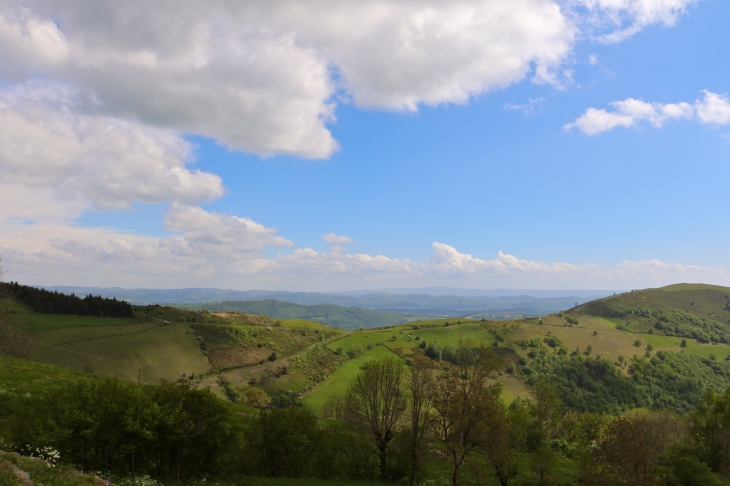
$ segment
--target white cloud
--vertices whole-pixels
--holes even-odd
[[[670,26],[674,25],[682,14],[687,12],[687,8],[700,0],[571,0],[572,5],[584,6],[588,12],[587,23],[591,24],[598,33],[609,28],[609,33],[596,35],[599,41],[608,44],[620,42],[630,37],[648,26],[659,24]]]
[[[540,110],[540,106],[545,100],[545,98],[530,98],[526,103],[522,104],[516,104],[512,102],[508,103],[504,105],[504,109],[522,111],[526,115],[531,115]]]
[[[605,39],[625,36],[651,24],[672,25],[694,0],[410,0],[272,1],[188,0],[151,2],[99,0],[26,0],[21,8],[16,1],[0,0],[0,80],[19,83],[35,76],[67,84],[81,93],[75,111],[133,120],[141,124],[210,137],[232,148],[263,155],[286,154],[307,158],[326,158],[339,148],[326,125],[334,121],[335,99],[341,99],[341,89],[360,107],[413,111],[423,104],[464,103],[474,96],[527,79],[559,85],[571,77],[563,67],[583,29],[608,25],[618,30]]]
[[[333,253],[337,252],[338,253],[342,252],[345,250],[342,245],[355,242],[353,239],[346,236],[338,235],[334,233],[330,233],[322,235],[322,239],[330,244],[330,252]]]
[[[18,79],[40,75],[68,83],[85,95],[83,109],[116,117],[134,118],[144,123],[214,138],[231,147],[262,154],[282,153],[314,158],[327,157],[337,146],[324,124],[332,119],[332,105],[327,101],[333,93],[327,61],[314,51],[296,44],[296,32],[282,30],[271,24],[259,24],[237,6],[227,6],[225,2],[149,2],[75,1],[55,2],[29,0],[22,9],[14,2],[0,3],[0,52],[20,52],[5,56],[0,72],[5,78]]]
[[[464,103],[471,97],[492,89],[505,87],[530,75],[538,82],[557,82],[557,69],[570,53],[577,30],[564,14],[557,3],[551,0],[474,1],[470,0],[380,1],[366,2],[352,0],[333,3],[316,1],[309,4],[318,14],[311,17],[303,7],[292,9],[289,3],[280,3],[274,15],[283,20],[282,24],[298,31],[302,39],[332,59],[343,76],[346,89],[360,106],[393,109],[415,110],[419,104]]]
[[[88,209],[88,202],[79,196],[60,198],[53,187],[30,187],[20,184],[0,183],[0,223],[28,223],[38,221],[55,221],[70,220],[81,216],[84,210]]]
[[[668,121],[683,119],[696,119],[705,124],[720,125],[730,123],[730,101],[726,96],[713,93],[705,90],[701,99],[697,99],[694,104],[683,102],[673,104],[651,103],[631,98],[621,101],[611,103],[615,110],[611,111],[589,107],[575,122],[565,125],[565,129],[569,130],[575,127],[589,135],[593,135],[619,127],[632,127],[647,122],[658,128]]]
[[[114,2],[110,0],[64,1],[28,0],[22,8],[12,1],[0,2],[0,77],[20,81],[38,75],[66,82],[85,94],[82,109],[213,138],[233,148],[266,155],[280,153],[310,158],[325,158],[338,148],[325,124],[334,120],[332,99],[339,84],[359,106],[412,111],[421,104],[462,103],[483,92],[518,82],[529,76],[539,82],[558,82],[558,70],[572,49],[577,30],[555,0],[544,0],[374,1],[343,0],[339,2],[282,0],[269,2],[243,1]]]
[[[259,288],[298,290],[326,290],[402,286],[418,287],[436,285],[482,288],[634,288],[688,281],[730,284],[730,273],[721,267],[717,268],[661,262],[656,260],[620,262],[612,266],[533,261],[500,252],[495,259],[484,259],[460,252],[447,244],[434,243],[432,256],[421,262],[378,255],[354,254],[339,251],[319,252],[303,247],[287,255],[265,259],[261,251],[267,246],[290,247],[289,241],[277,235],[275,230],[243,218],[205,212],[199,208],[179,206],[170,211],[167,224],[181,235],[163,238],[123,233],[107,229],[74,227],[51,222],[34,225],[0,224],[0,254],[9,273],[7,278],[35,284],[53,284],[145,287],[162,287],[207,286],[244,289]]]
[[[696,107],[697,115],[700,121],[705,124],[722,125],[730,123],[730,101],[727,96],[717,94],[704,90],[704,99],[696,101]]]
[[[166,245],[177,245],[184,241],[185,252],[189,251],[191,255],[195,254],[208,255],[216,254],[227,256],[241,255],[260,252],[265,246],[288,247],[294,246],[292,242],[276,234],[277,230],[273,228],[268,228],[250,219],[207,211],[201,208],[175,203],[167,214],[164,223],[166,228],[169,232],[182,234],[182,239],[166,240]],[[184,246],[178,246],[179,251]]]
[[[186,168],[186,164],[191,158],[192,146],[172,132],[110,117],[80,114],[75,108],[77,93],[66,86],[53,83],[34,82],[0,89],[0,183],[8,190],[11,185],[40,189],[53,189],[60,201],[85,201],[103,209],[124,208],[135,202],[155,203],[177,200],[191,204],[212,200],[222,196],[224,192],[220,176]],[[22,213],[22,206],[15,206]]]
[[[500,253],[495,260],[477,258],[437,242],[432,257],[425,262],[346,252],[340,246],[353,240],[336,234],[322,235],[332,246],[328,253],[303,248],[276,258],[263,258],[264,249],[294,246],[276,230],[246,218],[207,211],[197,205],[225,194],[220,177],[190,168],[195,148],[182,137],[190,133],[210,137],[231,148],[264,155],[285,154],[307,158],[328,158],[338,147],[327,126],[335,121],[335,100],[352,100],[358,107],[412,111],[425,104],[464,103],[482,93],[528,79],[559,86],[570,75],[563,69],[585,25],[564,2],[553,0],[352,0],[196,1],[26,0],[21,8],[16,1],[0,0],[0,251],[17,277],[43,283],[184,285],[206,280],[213,286],[271,285],[356,286],[363,282],[459,282],[465,278],[482,287],[537,280],[562,282],[604,276],[608,270],[591,266],[535,262]],[[169,202],[164,227],[174,235],[161,238],[97,228],[82,228],[60,223],[78,216],[92,205],[101,209],[122,209],[136,203]],[[660,22],[670,26],[691,2],[676,0],[584,0],[592,19],[607,18],[623,32]],[[644,121],[657,125],[686,115],[686,104],[662,105],[630,100],[616,104],[614,113],[599,109],[578,128],[597,131]],[[707,92],[695,113],[703,123],[725,124],[727,98]]]
[[[327,242],[331,244],[338,245],[352,243],[355,241],[353,239],[346,236],[338,235],[334,233],[330,233],[322,235],[322,239]]]

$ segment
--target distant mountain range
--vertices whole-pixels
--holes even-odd
[[[452,297],[456,298],[471,297],[481,298],[526,297],[546,299],[566,298],[570,301],[580,297],[583,302],[621,292],[614,290],[546,290],[524,289],[494,289],[486,290],[440,287],[416,288],[397,288],[393,289],[325,292],[299,292],[256,290],[244,291],[226,289],[204,288],[160,289],[147,289],[141,288],[133,289],[114,287],[106,288],[98,287],[50,286],[45,289],[84,295],[90,294],[123,299],[135,304],[196,303],[219,301],[243,301],[271,299],[310,305],[323,304],[370,307],[361,304],[385,299],[392,300],[405,296],[419,296],[414,299],[427,300],[432,297]]]
[[[425,294],[440,296],[445,296],[449,295],[456,296],[489,297],[528,296],[542,298],[575,297],[587,297],[606,296],[616,293],[623,292],[612,290],[549,290],[527,289],[474,289],[443,287],[427,287],[423,288],[398,288],[374,290],[343,291],[333,292],[328,292],[328,294],[336,294],[360,296],[371,294],[392,294],[396,295]]]
[[[359,322],[363,319],[372,325],[390,325],[411,320],[415,317],[468,317],[494,319],[507,319],[540,316],[567,309],[594,299],[611,295],[614,291],[587,290],[554,291],[497,289],[493,290],[459,289],[436,287],[417,289],[389,289],[381,291],[361,291],[324,293],[273,291],[244,291],[203,288],[173,289],[136,289],[54,286],[46,289],[81,295],[91,294],[127,300],[135,305],[158,304],[169,304],[191,309],[230,310],[263,314],[273,318],[309,318],[321,314],[316,320],[345,328],[360,327]],[[329,309],[326,314],[334,317],[325,319],[322,309],[311,309],[287,307],[284,303],[296,304],[302,306],[339,306],[343,308],[357,308],[383,312],[387,314],[377,317],[373,314],[344,309]]]

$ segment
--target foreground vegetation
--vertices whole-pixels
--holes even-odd
[[[303,481],[383,480],[423,484],[713,484],[723,481],[730,468],[730,393],[730,347],[728,343],[730,288],[694,285],[652,289],[613,296],[547,316],[503,322],[455,318],[421,321],[387,327],[346,332],[306,320],[281,320],[244,313],[196,311],[156,306],[134,307],[132,317],[37,313],[28,302],[15,299],[0,300],[0,438],[21,453],[39,452],[40,448],[58,449],[68,467],[100,469],[106,463],[117,479],[130,476],[133,453],[137,472],[158,480],[202,481],[206,477],[223,484],[248,484],[251,477],[314,478]],[[59,367],[11,357],[24,355]]]
[[[446,371],[437,369],[425,355],[408,365],[392,357],[371,361],[356,374],[336,412],[337,420],[320,420],[298,404],[257,410],[221,401],[207,389],[196,389],[188,382],[136,386],[119,380],[65,372],[52,367],[11,358],[1,372],[3,381],[12,374],[17,380],[0,394],[0,435],[3,449],[50,459],[59,469],[11,459],[42,484],[92,484],[92,477],[75,475],[74,470],[94,471],[98,477],[112,476],[115,484],[125,484],[133,476],[146,485],[174,480],[184,483],[207,481],[213,484],[343,484],[335,481],[364,481],[381,480],[415,484],[628,484],[705,485],[722,484],[730,463],[726,445],[730,432],[730,393],[705,392],[696,412],[682,416],[666,411],[633,410],[616,415],[569,411],[560,400],[556,388],[546,381],[535,382],[529,399],[518,399],[507,406],[501,398],[501,385],[493,380],[503,361],[491,347],[458,346],[455,361]],[[302,483],[251,478],[311,478]]]

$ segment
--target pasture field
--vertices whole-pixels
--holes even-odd
[[[387,357],[396,357],[393,353],[383,346],[376,346],[359,356],[343,363],[322,383],[317,386],[313,391],[303,397],[302,402],[307,409],[316,415],[320,415],[325,404],[334,397],[344,397],[348,386],[351,381],[357,374],[365,363],[371,360]]]
[[[118,336],[148,331],[161,326],[159,322],[142,322],[144,323],[121,324],[101,326],[73,326],[61,327],[34,334],[33,338],[41,347],[45,345],[62,345],[74,343],[82,341],[88,341],[102,339],[108,339]]]
[[[0,312],[9,313],[28,333],[35,334],[61,328],[74,327],[80,327],[85,328],[115,326],[134,324],[141,321],[133,318],[119,318],[69,315],[59,314],[43,314],[34,312],[26,305],[18,301],[9,299],[0,299]]]
[[[579,318],[579,320],[584,321],[594,321],[599,324],[609,329],[615,330],[617,324],[625,324],[625,319],[606,317],[587,315],[581,315],[583,319]]]
[[[0,398],[9,394],[32,395],[63,388],[69,383],[91,378],[89,374],[66,368],[54,366],[49,364],[22,359],[8,357],[0,360]]]
[[[184,373],[200,374],[209,370],[208,360],[201,350],[199,344],[188,326],[183,324],[156,325],[146,330],[99,337],[95,339],[83,340],[61,345],[39,345],[32,351],[31,359],[78,370],[86,370],[109,376],[116,376],[124,380],[137,381],[140,375],[143,383],[156,384],[161,379],[176,380]]]

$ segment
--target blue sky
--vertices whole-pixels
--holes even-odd
[[[194,2],[180,4],[180,26],[194,18],[219,28],[219,37],[249,55],[216,59],[212,54],[194,70],[182,69],[201,49],[182,26],[179,33],[144,35],[122,34],[125,18],[157,15],[142,4],[99,13],[93,24],[70,3],[2,7],[3,25],[19,25],[26,38],[3,37],[3,42],[31,49],[30,59],[9,59],[3,72],[2,106],[6,149],[0,155],[5,196],[0,196],[0,253],[9,278],[39,284],[157,287],[205,286],[247,289],[330,290],[439,285],[480,288],[630,288],[693,281],[730,285],[726,245],[730,232],[724,216],[730,172],[730,72],[727,26],[730,4],[717,0],[592,0],[556,3],[546,0],[523,0],[503,9],[498,1],[360,5],[365,16],[380,8],[372,30],[351,39],[335,29],[328,39],[316,29],[322,18],[355,21],[315,1],[305,14],[293,15],[291,4],[256,13],[283,37],[236,35],[237,17],[224,2],[208,10],[227,13],[233,20],[224,22]],[[504,38],[480,43],[480,36],[500,14],[507,16]],[[423,39],[436,32],[428,45],[382,34],[417,25]],[[458,35],[446,31],[441,18],[466,22]],[[33,35],[38,24],[57,29],[45,40]],[[227,100],[229,91],[245,93]],[[536,15],[542,8],[556,16]]]

